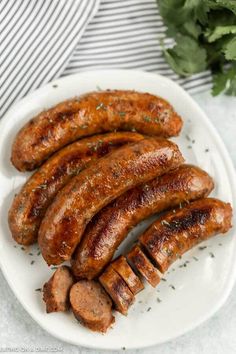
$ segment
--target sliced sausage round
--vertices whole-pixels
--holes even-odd
[[[112,314],[112,301],[98,282],[92,281],[83,280],[74,284],[71,289],[70,294],[70,302],[74,315],[79,322],[93,331],[106,332],[109,327],[115,322],[115,318]]]
[[[65,311],[69,309],[69,293],[70,289],[74,282],[74,280],[69,268],[69,267],[65,266],[61,266],[55,271],[53,275],[48,282],[44,284],[43,291],[43,299],[46,304],[46,312],[49,313],[54,312]]]

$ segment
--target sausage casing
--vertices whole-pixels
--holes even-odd
[[[112,267],[108,267],[99,278],[99,280],[102,285],[108,294],[109,294],[113,301],[115,305],[116,309],[124,315],[126,315],[128,310],[130,306],[134,301],[135,298],[133,294],[126,283],[123,279]]]
[[[226,233],[231,226],[232,213],[232,209],[229,203],[225,203],[219,200],[211,198],[206,198],[191,203],[183,208],[178,210],[174,214],[172,210],[152,224],[148,229],[139,239],[140,243],[146,250],[152,259],[156,264],[162,273],[166,271],[171,264],[180,256],[187,251],[200,242],[209,238],[219,233]]]
[[[17,243],[24,245],[30,245],[37,241],[38,229],[48,207],[60,189],[75,175],[76,175],[90,163],[105,155],[123,145],[128,143],[140,141],[144,137],[138,133],[124,132],[118,132],[99,135],[83,139],[64,148],[55,154],[41,166],[39,170],[32,175],[22,188],[20,192],[16,195],[9,211],[9,226],[13,237]]]
[[[140,245],[134,245],[131,250],[127,255],[127,259],[132,263],[133,267],[137,269],[137,270],[147,281],[152,287],[156,287],[159,283],[161,279],[158,271],[147,257],[143,252],[139,246]]]
[[[185,202],[205,197],[210,193],[214,185],[210,176],[205,172],[197,167],[189,165],[182,165],[176,169],[167,173],[129,191],[122,195],[113,202],[99,212],[92,220],[88,226],[84,234],[81,242],[73,256],[71,263],[73,271],[76,277],[92,279],[99,274],[112,258],[115,251],[131,229],[141,221],[153,214]]]
[[[16,168],[21,171],[30,171],[39,166],[52,154],[66,145],[80,138],[100,133],[118,130],[123,130],[136,131],[148,135],[167,137],[178,135],[182,126],[182,120],[167,101],[159,97],[146,93],[140,93],[132,91],[107,91],[103,92],[93,92],[74,99],[63,102],[48,110],[41,113],[27,123],[18,133],[13,143],[12,150],[11,161]]]
[[[73,178],[57,195],[53,202],[49,207],[39,229],[39,244],[43,256],[48,264],[59,264],[66,260],[70,259],[72,254],[79,242],[87,224],[96,213],[110,202],[128,190],[134,187],[168,171],[182,164],[183,158],[176,144],[165,139],[151,138],[146,138],[136,143],[129,144],[118,149],[105,156]]]
[[[143,284],[139,278],[134,272],[124,256],[121,256],[116,259],[110,265],[121,277],[125,282],[133,294],[135,295],[139,292],[144,289],[144,288]]]

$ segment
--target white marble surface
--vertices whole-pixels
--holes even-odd
[[[11,291],[1,272],[0,273],[0,352],[3,352],[3,348],[9,348],[11,352],[19,352],[21,348],[25,351],[32,352],[41,349],[41,352],[53,352],[58,349],[65,353],[84,353],[97,354],[101,351],[93,351],[81,348],[64,343],[52,337],[39,327],[24,310],[14,296]],[[130,351],[128,353],[163,354],[232,354],[236,354],[236,284],[227,302],[220,311],[203,325],[181,337],[171,342],[144,350]],[[236,168],[236,99],[223,96],[212,98],[209,93],[203,93],[193,96],[196,100],[205,111],[219,132],[228,149]],[[109,353],[119,353],[117,352],[106,352]]]

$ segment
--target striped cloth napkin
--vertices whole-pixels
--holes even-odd
[[[173,72],[164,59],[160,45],[161,38],[168,47],[172,44],[172,39],[165,37],[165,28],[160,17],[156,0],[1,0],[1,23],[0,27],[1,39],[1,51],[0,72],[1,82],[0,109],[0,118],[9,109],[12,104],[31,91],[58,77],[72,74],[82,71],[101,69],[123,68],[128,69],[138,69],[157,73],[167,76],[176,81],[191,93],[209,88],[211,84],[211,76],[209,71],[197,74],[190,78],[181,78]]]

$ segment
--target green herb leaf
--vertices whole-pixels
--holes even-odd
[[[236,60],[236,37],[235,37],[231,39],[225,46],[223,50],[225,54],[225,58],[228,60]],[[236,31],[235,32],[236,34]]]
[[[235,14],[236,14],[236,1],[234,0],[206,0],[206,3],[209,8],[214,9],[218,9],[225,8],[231,11]]]
[[[226,91],[227,96],[228,95],[236,95],[236,65],[235,65],[227,71],[224,71],[216,73],[213,76],[213,82],[212,95],[215,96],[224,91]]]
[[[179,75],[186,77],[199,72],[209,69],[213,72],[213,85],[212,94],[216,95],[223,91],[229,95],[236,95],[236,85],[235,70],[232,63],[236,60],[236,0],[157,0],[161,16],[167,27],[166,35],[175,39],[175,45],[171,48],[163,48],[163,52],[166,59],[173,71]]]
[[[227,94],[225,95],[236,96],[236,73],[235,76],[229,80],[229,85],[225,93]]]
[[[206,39],[210,42],[210,43],[215,41],[224,36],[230,34],[235,34],[236,32],[236,25],[232,26],[218,26],[213,29],[215,30],[207,30],[205,34]]]
[[[228,78],[227,74],[220,72],[213,75],[213,81],[212,94],[213,96],[217,96],[217,95],[225,90],[228,79]]]
[[[188,76],[195,73],[201,72],[207,68],[206,56],[206,50],[200,46],[196,40],[188,36],[179,35],[176,40],[176,44],[173,48],[169,49],[164,49],[164,54],[167,61],[173,70],[177,73],[182,76]]]

